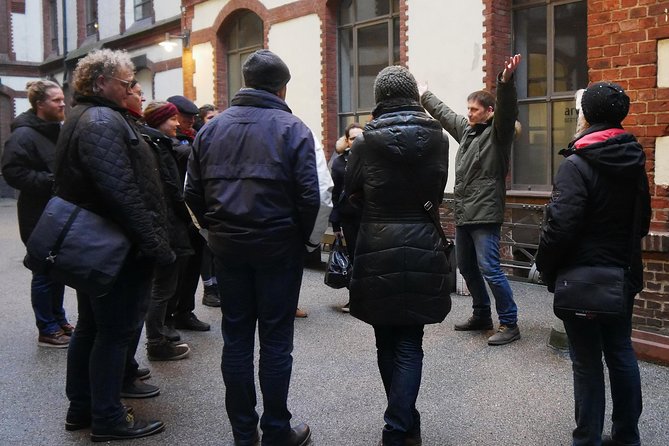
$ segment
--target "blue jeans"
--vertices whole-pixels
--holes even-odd
[[[631,313],[627,318],[612,322],[580,319],[565,320],[564,324],[569,340],[574,380],[575,416],[577,426],[573,433],[573,446],[600,446],[605,413],[605,387],[602,357],[603,352],[609,374],[613,406],[611,435],[617,442],[627,445],[640,445],[638,423],[642,410],[642,398],[640,376],[637,360],[631,341]]]
[[[125,413],[120,397],[128,346],[136,334],[140,321],[140,305],[145,301],[150,291],[152,264],[144,260],[128,258],[111,292],[104,297],[93,297],[77,291],[79,318],[68,349],[66,384],[66,393],[70,402],[68,416],[77,419],[85,419],[92,416],[93,427],[107,427],[115,425],[123,419]]]
[[[500,324],[517,324],[517,307],[514,301],[512,291],[500,264],[499,242],[501,224],[475,224],[471,225],[456,226],[456,248],[457,264],[471,294],[473,299],[473,313],[475,317],[486,318],[491,317],[490,298],[484,282],[489,285],[495,299],[496,308]]]
[[[406,438],[420,437],[420,416],[415,406],[421,383],[423,354],[422,344],[424,325],[396,326],[382,326],[374,325],[376,341],[378,366],[386,394],[388,403],[384,416],[385,425],[382,434],[384,446],[403,446]]]
[[[54,281],[47,276],[33,273],[31,283],[31,300],[36,320],[36,324],[40,334],[45,335],[54,333],[61,330],[61,326],[68,323],[63,306],[64,294],[64,285]]]
[[[264,446],[283,444],[289,438],[291,413],[286,406],[292,369],[292,358],[295,312],[297,308],[303,269],[303,249],[300,245],[293,255],[271,260],[246,260],[216,257],[215,262],[216,273],[222,305],[222,332],[224,342],[221,365],[222,374],[226,389],[225,396],[226,408],[236,443],[240,445],[253,444],[252,440],[256,434],[259,419],[255,407],[257,402],[254,378],[254,341],[257,322],[260,347],[259,380],[263,398],[264,409],[260,424],[263,433],[262,442]]]

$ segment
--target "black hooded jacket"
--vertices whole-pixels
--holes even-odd
[[[31,110],[30,110],[19,115],[11,125],[12,133],[5,144],[2,160],[2,172],[5,179],[8,184],[19,191],[17,207],[21,240],[25,243],[33,230],[53,192],[54,178],[55,148],[61,125],[60,122],[49,122],[41,119]]]
[[[569,148],[561,152],[566,158],[555,177],[552,198],[546,209],[546,216],[536,259],[536,264],[550,290],[554,290],[555,278],[558,270],[573,265],[616,266],[626,268],[626,287],[631,294],[642,290],[643,276],[641,256],[641,239],[648,233],[651,213],[648,180],[645,170],[645,155],[641,146],[632,135],[619,128],[606,125],[595,125],[570,144]]]
[[[364,203],[350,287],[350,307],[352,316],[374,325],[415,325],[441,322],[449,312],[451,305],[447,279],[449,267],[445,251],[437,249],[441,245],[440,235],[422,205],[428,200],[438,207],[442,200],[448,172],[448,142],[438,122],[427,115],[418,104],[406,104],[385,109],[380,105],[374,112],[375,119],[365,126],[364,133],[355,140],[348,162],[345,177],[345,189],[353,195],[362,197]]]

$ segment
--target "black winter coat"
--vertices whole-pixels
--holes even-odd
[[[158,163],[152,150],[137,131],[126,119],[124,110],[101,98],[95,97],[77,97],[79,104],[75,106],[65,123],[58,139],[55,178],[57,195],[80,206],[116,222],[122,227],[141,255],[156,260],[160,265],[174,262],[175,254],[170,248],[163,191],[158,172]]]
[[[362,212],[359,206],[356,206],[348,199],[344,189],[344,182],[345,174],[348,158],[350,154],[350,150],[346,150],[345,152],[335,158],[332,164],[331,170],[331,174],[333,182],[332,197],[333,208],[329,218],[334,231],[340,231],[342,222],[349,222],[353,224],[359,224]]]
[[[26,243],[41,215],[43,210],[53,193],[54,177],[55,148],[61,125],[59,122],[48,122],[41,119],[31,110],[20,114],[11,125],[12,134],[6,142],[2,156],[2,172],[7,184],[19,191],[17,207],[20,234],[22,241]]]
[[[448,172],[448,141],[439,123],[428,116],[418,104],[404,105],[386,108],[379,106],[375,111],[375,119],[365,126],[363,134],[355,140],[348,162],[344,188],[353,195],[362,195],[364,204],[350,287],[350,308],[352,316],[374,325],[407,325],[437,323],[442,321],[450,310],[451,302],[448,287],[448,273],[450,269],[445,251],[439,249],[441,241],[437,230],[422,205],[428,200],[438,207],[442,200]]]
[[[167,215],[167,228],[170,240],[170,245],[177,256],[186,256],[194,254],[190,241],[189,230],[193,223],[183,197],[184,183],[184,178],[181,174],[176,160],[176,154],[173,148],[173,140],[158,130],[148,126],[141,126],[139,129],[145,139],[154,150],[159,164],[159,170],[164,192]]]
[[[567,158],[560,166],[554,181],[552,197],[548,205],[536,260],[536,264],[550,290],[554,289],[556,275],[560,269],[573,265],[616,266],[626,268],[626,290],[634,294],[642,290],[643,278],[641,255],[641,239],[648,233],[651,215],[649,187],[645,167],[645,157],[642,147],[630,133],[604,125],[598,125],[590,128],[561,153]]]

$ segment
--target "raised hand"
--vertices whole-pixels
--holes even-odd
[[[418,82],[417,86],[418,86],[419,97],[423,97],[422,96],[428,89],[428,83],[426,82],[421,82],[423,81],[419,82]]]
[[[515,55],[505,59],[504,69],[502,75],[501,82],[508,82],[517,68],[521,61],[522,57],[519,53]]]

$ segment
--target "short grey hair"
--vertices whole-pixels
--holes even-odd
[[[79,61],[74,72],[73,78],[74,92],[81,95],[88,96],[92,96],[97,94],[95,83],[96,79],[101,75],[110,77],[116,75],[120,70],[125,69],[134,72],[135,67],[128,53],[124,50],[99,49],[90,53]]]

